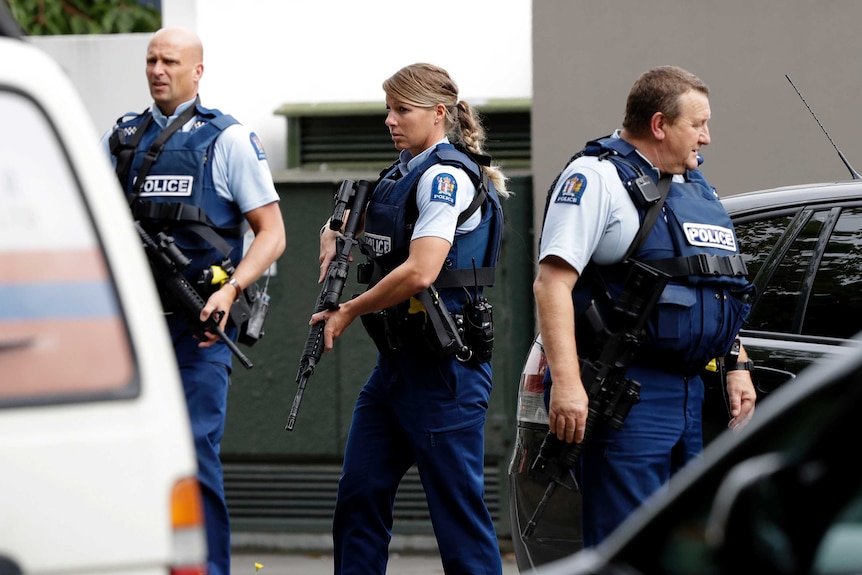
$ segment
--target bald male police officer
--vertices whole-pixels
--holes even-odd
[[[732,412],[731,428],[746,423],[753,413],[755,397],[745,350],[729,354],[749,308],[746,295],[751,291],[732,225],[715,192],[699,171],[700,148],[710,143],[708,89],[700,79],[679,67],[663,66],[643,72],[628,96],[622,131],[589,143],[563,170],[549,192],[540,245],[540,266],[534,285],[540,329],[549,365],[549,428],[560,441],[583,441],[590,400],[581,377],[581,359],[594,359],[596,335],[584,314],[590,302],[595,302],[602,316],[614,322],[614,304],[625,306],[620,300],[630,259],[640,261],[671,276],[647,322],[646,335],[625,376],[640,383],[640,401],[632,407],[619,431],[599,425],[588,439],[575,470],[583,496],[583,531],[585,547],[599,544],[627,515],[703,449],[701,411],[705,388],[698,374],[712,358],[728,356],[727,388]],[[656,199],[665,194],[662,207],[653,211],[654,223],[643,223]],[[633,245],[643,225],[646,235]]]
[[[167,28],[155,32],[147,48],[146,71],[153,107],[129,119],[123,118],[101,141],[114,163],[134,216],[152,236],[164,230],[191,263],[183,273],[192,286],[214,265],[233,271],[228,282],[201,287],[201,296],[206,302],[199,319],[205,320],[213,313],[224,312],[220,326],[232,340],[237,336],[237,327],[227,328],[230,309],[245,288],[257,280],[285,249],[285,230],[265,153],[258,137],[231,117],[200,105],[197,85],[203,73],[203,50],[199,37],[184,28]],[[201,341],[177,314],[168,313],[167,319],[181,373],[194,436],[207,531],[209,575],[221,575],[230,573],[230,530],[219,450],[224,427],[232,351],[212,333]],[[254,234],[254,240],[243,257],[243,235],[249,225]]]

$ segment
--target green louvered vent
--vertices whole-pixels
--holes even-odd
[[[333,167],[373,164],[381,169],[393,161],[397,153],[385,127],[382,116],[357,116],[318,117],[299,117],[300,143],[300,167],[311,167],[328,166]]]
[[[486,128],[487,138],[485,146],[488,152],[504,167],[529,167],[531,158],[531,115],[529,111],[514,112],[492,112],[482,117]]]
[[[307,464],[224,462],[225,491],[233,529],[240,531],[269,531],[329,533],[341,466],[333,464],[311,465]],[[396,531],[408,534],[432,534],[432,529],[422,486],[415,466],[408,471],[399,488],[395,508]],[[486,500],[496,525],[501,519],[501,489],[496,467],[487,466],[485,471],[486,485]]]
[[[395,160],[397,154],[384,123],[385,113],[380,104],[355,104],[356,111],[351,111],[350,104],[332,105],[291,105],[282,107],[277,113],[287,116],[287,167],[311,170],[332,169],[382,169]],[[486,106],[477,107],[487,132],[486,149],[502,167],[529,168],[531,155],[531,117],[528,100],[489,102]]]

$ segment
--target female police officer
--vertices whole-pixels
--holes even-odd
[[[458,99],[458,88],[444,69],[428,64],[413,64],[401,69],[383,83],[388,113],[385,123],[400,154],[398,161],[384,173],[374,189],[364,216],[363,249],[373,266],[367,291],[334,310],[313,314],[311,324],[325,320],[324,339],[327,352],[352,321],[360,316],[379,349],[378,362],[355,404],[338,491],[333,528],[336,574],[385,573],[396,492],[403,475],[416,463],[423,485],[446,574],[500,574],[502,569],[495,529],[484,501],[484,426],[492,382],[489,352],[467,339],[452,346],[452,333],[432,329],[447,312],[456,319],[481,298],[483,286],[492,284],[501,238],[502,215],[498,195],[507,196],[504,176],[483,154],[484,130],[469,104]],[[337,232],[326,229],[321,237],[321,282],[334,255]]]

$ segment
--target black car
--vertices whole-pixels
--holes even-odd
[[[862,418],[862,354],[858,353],[861,340],[852,341],[853,352],[838,358],[821,358],[759,406],[749,425],[739,433],[724,433],[706,448],[703,457],[680,471],[663,491],[650,498],[600,545],[535,570],[536,575],[579,575],[620,574],[683,575],[755,573],[760,575],[783,574],[839,575],[862,572],[862,467],[859,463],[862,452]]]
[[[758,395],[758,410],[770,402],[765,398],[819,358],[847,351],[845,345],[862,327],[862,180],[793,186],[734,195],[721,200],[733,219],[739,242],[758,293],[740,338],[755,366],[752,376]],[[547,487],[547,475],[530,471],[548,429],[542,391],[542,381],[546,365],[540,334],[529,352],[521,375],[517,413],[517,433],[509,469],[509,506],[513,544],[519,568],[524,571],[571,554],[582,548],[580,525],[580,493],[573,489],[557,488],[529,537],[522,535]],[[707,398],[704,409],[704,437],[708,444],[725,429],[727,418],[718,378],[705,371]]]

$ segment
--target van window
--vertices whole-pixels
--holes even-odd
[[[0,374],[0,407],[24,404],[52,403],[123,397],[138,393],[129,339],[112,280],[93,225],[73,171],[48,119],[33,101],[16,92],[5,91],[0,86],[0,204]]]

